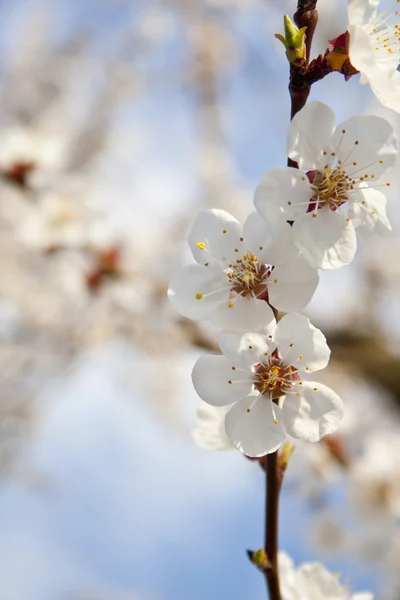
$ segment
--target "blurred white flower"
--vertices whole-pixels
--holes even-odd
[[[363,453],[353,461],[349,473],[352,495],[358,509],[364,513],[374,516],[379,513],[385,512],[395,517],[400,517],[400,441],[398,433],[385,430],[373,434],[364,440]]]
[[[283,600],[373,600],[373,595],[368,592],[362,592],[353,594],[344,586],[339,582],[339,577],[329,572],[324,565],[317,563],[304,563],[296,569],[292,560],[285,552],[279,552],[279,568],[281,583],[281,588]]]
[[[18,124],[1,129],[0,142],[0,172],[5,178],[23,186],[28,185],[35,187],[45,185],[54,174],[61,172],[67,157],[67,149],[65,140],[61,137],[39,130],[24,128]]]
[[[67,194],[50,191],[41,193],[38,200],[27,209],[28,213],[19,228],[18,237],[20,241],[30,247],[40,250],[47,250],[65,248],[75,248],[84,246],[90,243],[96,232],[100,220],[104,220],[104,214],[88,202],[84,192]]]
[[[226,415],[229,410],[229,406],[220,407],[212,406],[204,401],[199,401],[196,416],[196,426],[191,433],[193,439],[197,445],[203,448],[211,450],[232,450],[233,446],[228,437],[225,430],[225,419]]]
[[[288,167],[275,168],[265,173],[256,191],[254,200],[256,208],[264,218],[277,224],[293,220],[294,241],[311,265],[323,269],[336,269],[352,261],[357,247],[355,228],[364,236],[374,233],[382,234],[391,229],[386,213],[386,196],[376,188],[390,186],[389,182],[377,181],[395,164],[398,141],[390,122],[376,116],[361,116],[353,117],[335,127],[335,115],[330,107],[320,102],[315,101],[307,104],[294,118],[289,127],[287,151],[290,158],[298,163],[299,170]]]

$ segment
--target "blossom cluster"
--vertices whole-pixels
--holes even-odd
[[[204,211],[196,218],[189,235],[189,243],[195,262],[185,268],[173,278],[168,292],[170,300],[179,312],[189,319],[209,322],[220,329],[219,340],[222,355],[203,355],[195,364],[192,375],[193,385],[200,398],[214,407],[224,407],[225,431],[230,443],[247,456],[260,457],[277,450],[288,436],[314,442],[337,429],[343,414],[343,404],[338,395],[326,386],[309,379],[310,374],[327,366],[331,354],[325,337],[305,316],[298,314],[310,301],[318,285],[320,271],[337,269],[352,262],[357,248],[357,236],[367,237],[373,233],[382,234],[392,229],[386,214],[387,172],[394,166],[399,141],[389,121],[377,116],[355,116],[336,126],[334,112],[325,104],[313,100],[292,119],[287,136],[287,154],[299,167],[275,167],[264,174],[254,194],[255,211],[249,215],[243,226],[229,213],[216,209]]]

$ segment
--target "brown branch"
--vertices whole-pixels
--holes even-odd
[[[265,457],[266,484],[265,527],[265,548],[269,563],[269,568],[265,570],[265,576],[267,585],[269,592],[270,600],[281,600],[279,580],[278,559],[278,537],[279,515],[279,497],[282,479],[282,475],[278,467],[278,451],[270,454]]]

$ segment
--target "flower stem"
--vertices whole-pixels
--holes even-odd
[[[265,573],[266,581],[269,592],[270,600],[281,600],[278,565],[278,536],[279,514],[279,498],[282,479],[282,474],[278,467],[278,451],[270,454],[265,457],[266,484],[265,526],[265,549],[269,562],[269,566]]]
[[[306,64],[301,66],[290,65],[290,71],[289,91],[291,100],[291,120],[305,105],[310,93],[313,80],[309,78],[308,67],[310,56],[313,37],[318,21],[317,0],[298,0],[297,10],[294,16],[294,20],[298,27],[307,27],[306,34]],[[297,163],[288,158],[288,166],[297,168]]]

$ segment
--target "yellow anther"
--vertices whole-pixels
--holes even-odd
[[[301,359],[302,359],[303,355],[301,354],[300,353],[298,358]]]
[[[310,368],[311,367],[307,366],[305,368],[306,371],[310,370]]]
[[[380,159],[379,162],[381,164],[384,162],[383,159]]]
[[[318,214],[314,213],[313,212],[312,217],[317,217],[317,215]]]
[[[234,249],[235,252],[239,252],[239,249],[237,248]]]
[[[202,293],[197,293],[195,297],[196,297],[197,301],[198,300],[202,299],[203,295]]]
[[[204,262],[204,266],[207,266],[205,267],[209,266],[209,264],[207,261],[205,264]]]
[[[249,407],[247,410],[247,413],[250,413],[251,411],[251,410]]]
[[[198,241],[197,246],[200,250],[204,250],[205,248],[205,243],[203,242],[199,242]]]
[[[301,394],[302,393],[298,392],[297,391],[296,396],[301,396]]]
[[[375,215],[376,214],[375,211],[371,211],[371,215]]]
[[[229,301],[228,304],[228,308],[232,308],[234,305],[235,304],[231,301]]]
[[[253,349],[253,348],[250,344],[248,347],[250,350]]]
[[[274,282],[275,284],[279,282],[278,281],[277,279],[274,279]]]
[[[278,424],[278,420],[276,419],[274,419],[274,423],[277,424]]]
[[[224,233],[222,234],[226,234],[227,232],[227,231],[225,228],[222,232]]]
[[[312,389],[314,389],[314,391],[318,391],[318,388],[316,387]]]

